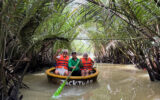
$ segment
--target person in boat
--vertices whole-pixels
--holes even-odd
[[[68,59],[69,61],[68,50],[67,49],[63,49],[62,52],[62,54],[58,55],[61,51],[61,49],[57,50],[57,51],[55,55],[54,54],[54,59],[56,59],[56,67],[55,74],[59,75],[63,75],[67,76],[68,74]]]
[[[81,58],[81,63],[82,65],[81,70],[81,74],[82,76],[86,76],[90,74],[91,74],[91,73],[93,69],[92,66],[93,68],[94,62],[90,57],[89,58],[87,53],[84,53],[83,56],[83,58]]]
[[[72,76],[81,76],[81,71],[79,65],[80,67],[80,59],[77,58],[77,53],[76,52],[72,52],[72,58],[70,58],[68,63],[69,69],[69,73],[71,73],[72,72]],[[73,73],[72,71],[74,69]]]

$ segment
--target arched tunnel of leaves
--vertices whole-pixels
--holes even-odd
[[[72,0],[0,0],[0,69],[0,98],[3,100],[7,100],[11,98],[14,100],[18,100],[18,91],[19,87],[27,87],[22,82],[23,77],[26,71],[35,71],[39,70],[45,66],[51,66],[54,62],[52,57],[58,48],[67,48],[71,51],[76,51],[81,53],[88,52],[88,54],[91,50],[94,55],[97,62],[114,63],[126,64],[131,63],[135,64],[139,68],[146,68],[149,74],[152,81],[159,80],[160,76],[160,52],[159,48],[160,38],[160,16],[159,0],[90,0],[86,0],[76,3]],[[15,95],[10,95],[11,90],[13,91],[17,91]],[[74,43],[78,40],[82,40],[80,42]],[[86,40],[88,42],[81,42]]]

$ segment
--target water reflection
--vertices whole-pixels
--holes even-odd
[[[76,87],[74,86],[66,86],[62,92],[61,97],[57,100],[160,100],[160,83],[158,82],[150,82],[147,72],[143,70],[140,70],[134,67],[134,65],[128,65],[108,64],[96,64],[97,68],[100,72],[100,73],[98,77],[97,83],[92,84],[85,86],[80,86]],[[22,88],[21,92],[24,96],[24,100],[48,100],[54,92],[57,89],[59,85],[53,85],[55,84],[48,83],[46,76],[44,73],[37,73],[35,74],[30,74],[26,76],[25,77],[24,82],[31,88],[27,90],[23,89]]]

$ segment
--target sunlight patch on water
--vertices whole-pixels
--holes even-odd
[[[124,66],[124,65],[120,67],[118,66],[117,65],[118,69],[122,69],[135,71],[139,71],[139,69],[132,65],[130,65]]]
[[[32,74],[35,76],[44,76],[46,74],[43,72],[41,73]]]
[[[112,92],[112,90],[110,84],[107,84],[107,89],[108,89],[111,94]]]
[[[148,78],[149,77],[148,73],[143,74],[138,76],[141,77]]]
[[[108,64],[104,63],[100,64],[96,63],[97,66],[98,64],[98,68],[105,67],[106,68],[110,68],[111,66],[111,69],[115,69],[113,68],[118,69],[126,70],[137,71],[142,71],[140,70],[139,69],[134,66],[136,65],[130,65],[132,64],[127,65],[121,64]]]
[[[160,100],[160,96],[158,96],[153,99],[154,100]]]
[[[64,91],[66,92],[62,94],[65,96],[79,96],[85,94],[85,91],[81,90],[83,89],[72,88],[67,91]]]
[[[135,80],[135,78],[129,78],[122,80],[118,83],[121,84],[128,83],[129,82],[133,82],[131,81]]]

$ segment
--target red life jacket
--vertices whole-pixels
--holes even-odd
[[[68,70],[68,64],[69,56],[66,56],[64,59],[63,55],[60,55],[60,59],[59,57],[56,61],[56,68],[63,68]]]
[[[85,58],[81,58],[82,63],[83,67],[82,66],[81,70],[92,70],[92,63],[93,63],[91,58],[90,57],[86,60]]]

